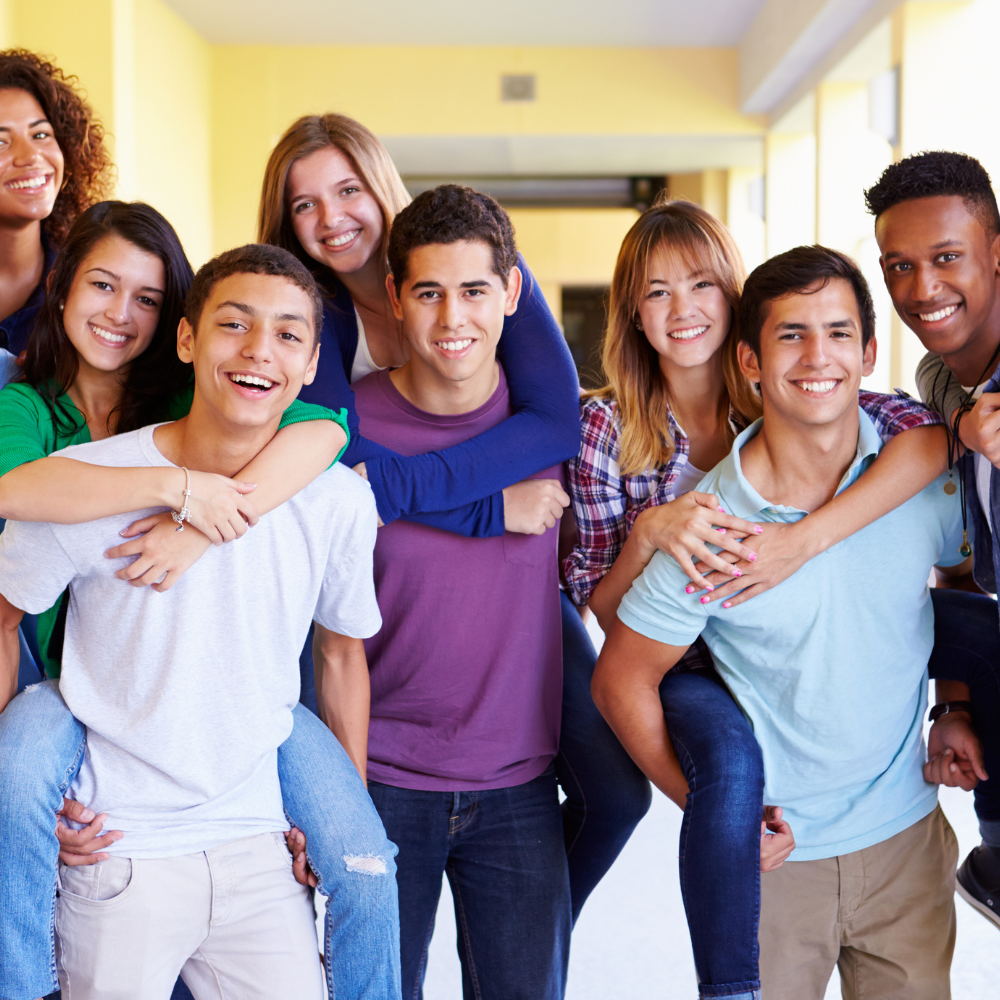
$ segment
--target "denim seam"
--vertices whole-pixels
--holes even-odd
[[[429,950],[429,945],[433,936],[436,920],[436,914],[432,914],[429,924],[422,951],[420,961],[417,968],[417,973],[412,992],[410,995],[411,1000],[420,1000],[422,993],[422,988],[424,976],[426,969]]]
[[[464,794],[469,794],[471,801],[467,816],[463,820],[455,816],[450,823],[450,828],[449,832],[450,836],[460,833],[468,827],[476,817],[478,813],[479,802],[477,793],[473,792]]]
[[[464,905],[462,899],[460,887],[449,878],[450,883],[464,943],[464,955],[470,982],[472,986],[475,1000],[482,1000],[482,994],[472,951],[471,942]]]
[[[576,843],[582,834],[587,821],[588,813],[587,802],[584,789],[567,757],[560,748],[557,754],[564,764],[566,769],[572,776],[576,785],[576,791],[583,808],[583,814],[577,831],[571,843],[566,846],[566,853],[568,858],[571,855]]]

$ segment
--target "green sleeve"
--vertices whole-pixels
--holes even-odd
[[[169,403],[167,407],[167,420],[174,421],[188,415],[190,411],[193,400],[194,388],[193,378],[186,388],[180,391]]]
[[[340,460],[350,441],[350,433],[347,420],[347,411],[344,407],[338,411],[334,411],[320,405],[309,403],[296,399],[284,412],[279,425],[279,430],[292,424],[324,419],[332,420],[342,428],[347,436],[347,441],[334,460],[331,466]]]
[[[6,385],[0,392],[0,476],[21,465],[45,457],[58,447],[51,413],[43,400],[36,390],[24,383]]]

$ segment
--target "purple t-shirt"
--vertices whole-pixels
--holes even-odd
[[[562,696],[562,662],[556,528],[540,536],[505,533],[502,537],[469,538],[399,519],[379,529],[374,558],[376,593],[383,620],[381,632],[364,642],[371,674],[371,719],[368,750],[368,776],[378,782],[418,790],[471,790],[508,787],[530,781],[544,771],[557,752]],[[393,385],[388,370],[369,375],[353,385],[362,435],[405,455],[441,449],[476,436],[510,415],[508,388],[501,370],[499,387],[484,406],[461,415],[437,415],[420,410],[407,401]],[[538,473],[541,478],[563,478],[559,469]]]

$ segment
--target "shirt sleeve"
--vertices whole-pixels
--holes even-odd
[[[947,419],[966,401],[967,392],[946,366],[941,356],[927,352],[917,366],[915,377],[917,388],[923,402]]]
[[[322,420],[330,420],[341,426],[347,436],[347,441],[339,452],[331,465],[340,460],[349,446],[351,434],[348,421],[348,414],[346,408],[335,411],[326,407],[296,399],[284,412],[279,423],[279,430],[292,424]]]
[[[688,580],[674,560],[658,550],[623,599],[618,610],[618,618],[631,629],[651,639],[674,646],[690,646],[702,631],[708,619],[707,607],[701,604],[698,595],[687,595],[683,589]]]
[[[0,536],[0,592],[14,607],[31,614],[41,614],[53,606],[78,572],[72,560],[58,539],[51,524],[40,522],[8,522]]]
[[[330,514],[337,519],[323,582],[314,614],[315,621],[334,632],[355,638],[371,638],[382,626],[374,588],[373,552],[376,539],[377,521],[374,499],[369,488],[360,478],[348,473],[356,483],[343,480],[343,503],[338,504]]]
[[[901,433],[918,427],[941,425],[943,420],[940,414],[899,391],[892,395],[863,391],[859,393],[859,405],[871,419],[884,443]]]
[[[44,405],[35,391],[23,383],[17,383],[0,390],[0,477],[20,465],[48,456],[55,447],[55,440],[46,431],[52,424],[39,410],[39,405]]]
[[[589,399],[582,408],[580,453],[568,463],[568,479],[578,537],[577,544],[563,562],[563,569],[570,596],[578,607],[587,604],[594,589],[611,567],[621,551],[627,536],[625,516],[627,497],[623,489],[619,466],[615,407],[606,399]]]

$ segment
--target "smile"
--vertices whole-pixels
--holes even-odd
[[[229,380],[239,386],[247,388],[255,392],[267,392],[276,384],[272,381],[262,376],[244,373],[228,373]]]
[[[10,190],[32,190],[40,188],[44,186],[49,182],[51,175],[40,175],[21,180],[8,182],[4,186]]]
[[[707,325],[670,332],[667,334],[671,339],[683,341],[691,340],[700,336],[707,331],[708,327]]]
[[[121,346],[133,338],[132,336],[115,332],[99,326],[93,323],[88,323],[91,330],[99,339],[111,346]]]
[[[829,379],[827,380],[795,380],[795,384],[805,391],[815,394],[823,394],[832,391],[840,384],[840,380]]]
[[[924,322],[936,322],[946,318],[954,314],[958,309],[959,305],[952,305],[931,313],[918,313],[920,320]]]
[[[322,242],[329,247],[338,248],[346,245],[353,241],[360,233],[360,229],[356,229],[338,236],[324,239]]]
[[[459,340],[436,342],[435,346],[441,350],[447,352],[459,352],[463,351],[474,343],[472,338]]]

